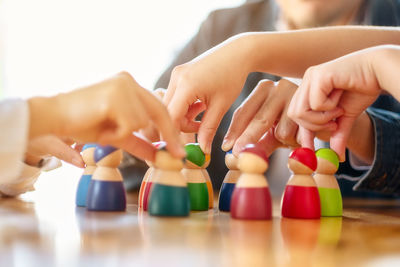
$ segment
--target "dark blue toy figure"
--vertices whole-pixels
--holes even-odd
[[[237,166],[237,157],[232,154],[232,150],[231,150],[226,153],[225,158],[225,163],[229,170],[226,175],[223,181],[223,183],[220,190],[219,201],[219,210],[228,212],[230,211],[230,207],[232,195],[237,181],[240,175],[240,172]]]
[[[110,146],[97,146],[94,152],[94,161],[96,162],[97,166],[90,183],[87,199],[87,209],[94,211],[124,211],[126,208],[126,196],[122,177],[117,167],[120,163],[122,159],[122,151]]]
[[[94,153],[96,146],[96,144],[85,144],[82,149],[82,150],[81,154],[86,166],[85,167],[83,174],[80,179],[77,189],[76,198],[76,205],[78,206],[85,207],[86,205],[87,194],[91,179],[94,172],[96,168],[96,164],[94,160]]]

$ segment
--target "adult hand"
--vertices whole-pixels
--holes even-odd
[[[70,146],[74,143],[69,140],[63,140],[55,136],[51,135],[46,136],[41,136],[33,139],[29,141],[25,157],[25,161],[29,164],[34,165],[40,161],[44,157],[52,156],[81,168],[85,165],[79,152]]]
[[[198,140],[202,149],[206,153],[210,153],[212,141],[223,116],[238,96],[250,71],[243,54],[244,50],[240,38],[236,41],[229,40],[206,52],[188,63],[178,66],[173,70],[167,92],[165,98],[166,103],[172,119],[176,126],[185,132],[198,132]],[[197,114],[203,111],[205,110],[201,123],[193,120]]]
[[[107,80],[66,94],[61,94],[51,98],[34,98],[29,100],[31,116],[30,138],[46,134],[54,134],[61,137],[66,136],[71,137],[81,142],[91,142],[111,145],[121,148],[138,157],[147,160],[154,160],[155,148],[148,141],[132,132],[145,128],[152,121],[161,133],[167,143],[167,149],[176,157],[183,157],[185,153],[179,139],[178,133],[174,127],[165,107],[159,100],[148,91],[140,86],[128,73],[123,72]]]

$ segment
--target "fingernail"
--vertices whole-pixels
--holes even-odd
[[[181,155],[182,157],[186,157],[186,152],[182,146],[179,146],[178,151],[180,156]]]
[[[221,147],[223,151],[227,151],[231,149],[233,145],[233,141],[228,139],[224,139]]]

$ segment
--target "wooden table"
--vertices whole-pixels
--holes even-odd
[[[25,194],[19,198],[0,198],[0,266],[186,266],[379,266],[400,266],[400,202],[393,200],[377,200],[351,199],[345,200],[344,218],[323,218],[319,220],[297,220],[280,218],[279,199],[274,199],[274,218],[270,221],[244,221],[234,220],[226,213],[220,213],[216,209],[205,212],[194,212],[187,218],[157,218],[137,211],[137,194],[128,194],[129,205],[126,212],[89,212],[82,208],[76,208],[74,202],[74,193],[79,174],[73,172],[77,177],[63,177],[63,170],[55,171],[50,177],[42,178],[44,182],[39,183],[37,192]]]

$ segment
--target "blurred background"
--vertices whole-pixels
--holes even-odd
[[[173,58],[175,52],[193,36],[201,23],[210,11],[219,8],[240,5],[244,0],[160,0],[150,1],[128,0],[0,0],[0,85],[1,97],[28,97],[34,95],[49,95],[68,90],[103,79],[122,70],[130,72],[143,87],[152,88],[156,80]]]

